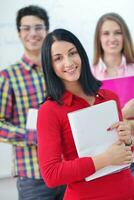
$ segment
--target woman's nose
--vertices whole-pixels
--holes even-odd
[[[116,38],[115,34],[113,32],[111,35],[110,33],[109,39],[112,41],[114,41]]]
[[[67,67],[70,67],[72,64],[72,59],[67,56],[64,61],[64,65]]]

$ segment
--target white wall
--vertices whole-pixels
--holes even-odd
[[[133,9],[134,5],[133,0],[114,0],[110,1],[106,0],[50,0],[12,0],[5,0],[1,2],[0,11],[0,55],[0,65],[2,69],[19,59],[19,58],[23,52],[23,49],[18,39],[15,24],[16,11],[20,8],[27,5],[32,4],[37,4],[46,8],[49,14],[50,18],[51,30],[55,28],[65,28],[70,30],[76,34],[79,38],[85,47],[88,54],[90,60],[92,60],[93,50],[93,41],[94,29],[97,21],[99,17],[103,14],[107,12],[116,12],[120,14],[124,18],[128,25],[134,39],[134,36]],[[7,173],[7,176],[11,171],[11,155],[10,146],[0,144],[0,165],[2,169],[0,175]]]
[[[16,61],[22,53],[23,49],[18,39],[15,24],[16,11],[23,6],[31,4],[37,4],[46,8],[49,13],[51,25],[51,30],[55,28],[66,28],[74,32],[78,36],[85,47],[88,53],[90,60],[92,59],[93,43],[94,27],[95,29],[96,22],[101,15],[107,12],[111,12],[111,11],[119,13],[126,21],[129,27],[133,37],[134,37],[133,9],[133,4],[134,6],[133,0],[114,0],[110,1],[104,0],[93,0],[95,1],[89,0],[52,0],[15,0],[13,1],[9,0],[5,0],[1,3],[0,12],[0,20],[1,18],[0,27],[1,32],[0,37],[0,66],[4,67]]]

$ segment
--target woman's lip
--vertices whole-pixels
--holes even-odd
[[[67,70],[63,71],[66,72],[71,73],[75,71],[78,67],[76,66],[77,67]]]

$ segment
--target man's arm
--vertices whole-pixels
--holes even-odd
[[[13,110],[14,103],[13,96],[13,92],[9,82],[6,78],[0,75],[0,142],[4,142],[19,146],[32,145],[36,145],[36,131],[34,130],[29,130],[19,127],[16,126],[12,124]]]

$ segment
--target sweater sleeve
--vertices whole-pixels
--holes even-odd
[[[65,161],[62,157],[62,145],[61,128],[60,123],[56,114],[53,108],[48,107],[44,105],[39,109],[38,116],[37,124],[38,140],[38,155],[40,168],[42,176],[46,183],[49,187],[53,187],[64,184],[68,184],[74,182],[79,181],[92,174],[95,172],[95,168],[92,159],[87,157],[81,158],[77,158],[73,160],[71,160]]]

